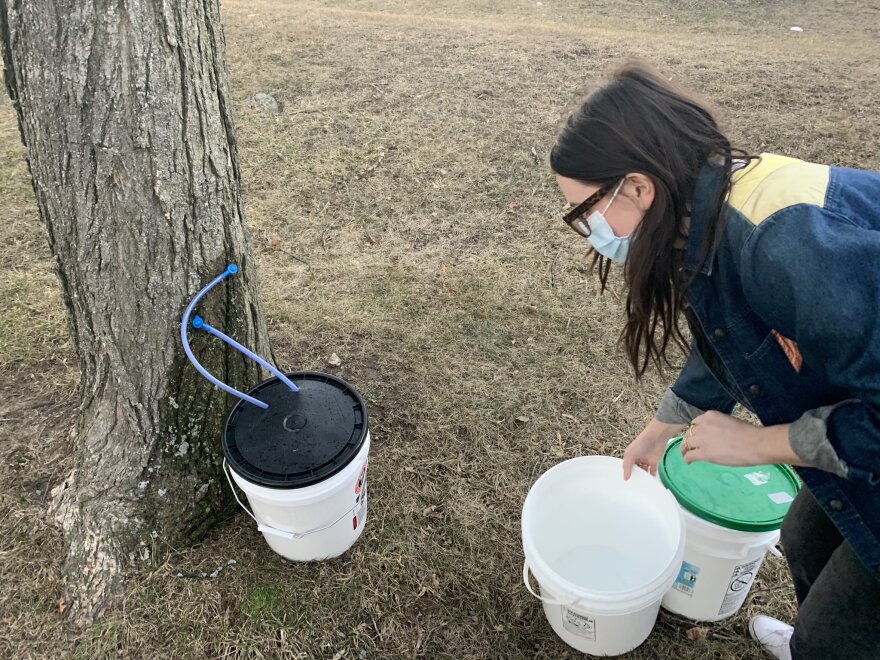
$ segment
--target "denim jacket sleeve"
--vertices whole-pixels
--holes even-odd
[[[659,421],[671,424],[688,424],[695,418],[707,410],[715,410],[730,413],[735,405],[735,401],[713,376],[700,356],[692,341],[689,357],[675,383],[666,392],[655,415]]]
[[[824,423],[825,434],[838,459],[848,466],[847,473],[850,480],[880,483],[880,263],[880,232],[860,226],[849,219],[815,205],[799,204],[778,211],[755,228],[743,246],[740,274],[745,295],[751,307],[766,324],[796,341],[804,361],[830,383],[847,391],[851,397],[831,408],[809,411],[793,424],[793,429]]]

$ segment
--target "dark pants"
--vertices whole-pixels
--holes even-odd
[[[790,646],[794,660],[880,660],[880,583],[858,559],[849,542],[845,541],[833,523],[823,511],[807,488],[801,488],[782,525],[781,538],[793,580],[799,609]]]

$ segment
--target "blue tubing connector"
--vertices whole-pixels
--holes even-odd
[[[236,264],[230,264],[221,274],[199,291],[186,308],[181,323],[181,339],[184,350],[189,360],[202,376],[221,389],[263,409],[269,408],[267,404],[227,385],[215,377],[202,366],[194,356],[189,343],[188,330],[192,313],[196,305],[210,290],[229,276],[239,272]],[[198,314],[192,321],[193,328],[202,329],[221,339],[258,363],[277,377],[294,392],[298,392],[299,388],[283,374],[273,366],[231,338],[207,324]]]

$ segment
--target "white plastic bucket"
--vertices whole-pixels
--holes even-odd
[[[357,455],[345,468],[323,481],[307,487],[286,489],[270,488],[251,483],[224,462],[224,467],[237,500],[244,510],[256,521],[268,544],[277,553],[290,560],[305,561],[329,559],[340,555],[349,549],[363,533],[367,514],[367,468],[370,437],[368,430],[364,443]],[[246,495],[252,511],[239,499],[232,480]]]
[[[685,527],[677,501],[660,483],[642,470],[635,470],[630,481],[622,480],[622,460],[603,456],[586,456],[562,462],[544,473],[531,488],[523,506],[522,539],[525,558],[523,578],[529,591],[542,601],[547,620],[560,638],[575,649],[594,655],[618,655],[631,651],[647,639],[655,623],[661,600],[678,574],[684,549]],[[540,595],[533,591],[528,578],[530,569],[540,587]]]
[[[779,529],[763,532],[751,532],[732,530],[702,519],[682,508],[686,529],[687,540],[681,567],[671,588],[664,597],[662,603],[664,609],[697,621],[718,621],[734,615],[744,603],[752,583],[760,568],[767,550],[779,555],[775,547],[780,535]]]
[[[680,504],[686,525],[687,539],[683,562],[670,592],[662,600],[665,609],[697,621],[718,621],[734,615],[741,607],[768,550],[778,554],[774,547],[779,538],[779,528],[800,486],[795,473],[786,465],[727,466],[704,461],[687,462],[682,451],[683,437],[671,439],[658,466],[658,476]]]

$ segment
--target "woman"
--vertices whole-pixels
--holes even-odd
[[[732,147],[706,108],[644,65],[629,64],[571,115],[551,154],[551,166],[570,206],[564,222],[591,242],[604,291],[611,261],[621,263],[628,291],[622,343],[638,377],[651,365],[665,365],[670,344],[684,342],[681,326],[686,323],[693,338],[685,367],[661,401],[656,415],[624,452],[624,479],[637,466],[655,473],[668,439],[693,422],[682,448],[686,460],[741,466],[780,463],[795,465],[804,483],[782,527],[782,539],[800,608],[793,627],[769,617],[755,617],[750,624],[751,633],[774,658],[880,659],[880,221],[880,174],[819,165],[769,154],[753,157]],[[736,402],[755,413],[764,426],[753,426],[729,416]]]

